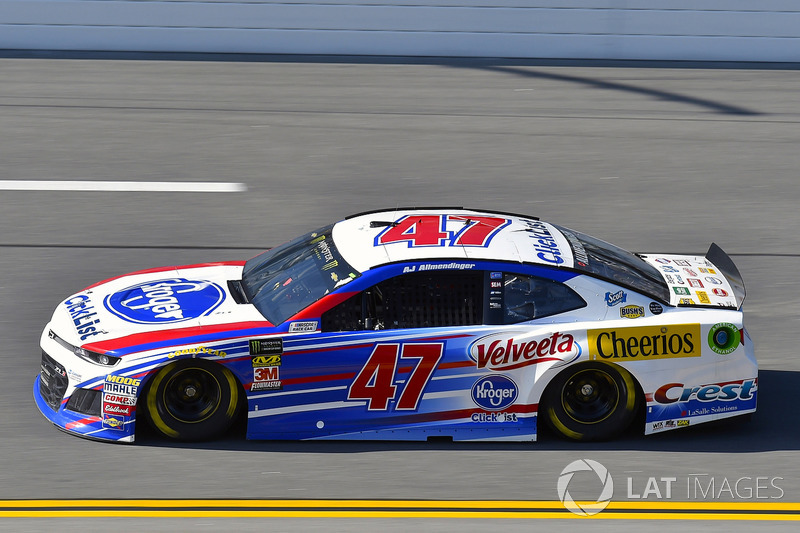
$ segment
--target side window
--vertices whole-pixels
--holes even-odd
[[[483,272],[446,270],[444,271],[407,273],[384,281],[354,296],[322,315],[322,331],[344,331],[457,326],[482,324],[483,315]]]
[[[516,274],[503,274],[503,285],[504,323],[511,324],[553,315],[585,307],[587,303],[574,291],[569,287],[561,283],[539,277]]]

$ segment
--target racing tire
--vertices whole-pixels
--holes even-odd
[[[556,376],[546,389],[542,398],[545,418],[550,427],[566,438],[579,441],[592,441],[605,440],[621,433],[630,425],[638,410],[639,396],[634,379],[628,371],[621,367],[614,365],[589,362],[571,366]]]
[[[220,365],[194,359],[175,362],[162,368],[157,372],[151,381],[146,392],[146,410],[151,426],[159,433],[168,438],[183,441],[197,441],[213,439],[224,433],[236,419],[239,408],[240,391],[238,383],[231,371]]]

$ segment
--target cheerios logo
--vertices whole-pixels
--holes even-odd
[[[580,516],[589,516],[599,513],[608,506],[613,495],[613,481],[607,469],[599,462],[588,459],[581,459],[572,462],[562,470],[557,483],[557,491],[562,504],[571,512]],[[602,489],[595,502],[583,501],[579,503],[574,500],[569,491],[569,486],[576,474],[580,477],[587,475],[597,476],[602,484]],[[583,486],[587,486],[586,482],[576,482]],[[584,472],[589,474],[580,474]]]

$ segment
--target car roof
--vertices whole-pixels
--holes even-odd
[[[491,211],[457,208],[396,208],[353,215],[335,224],[332,235],[335,244],[342,256],[352,267],[362,272],[387,263],[421,261],[449,261],[492,260],[569,267],[573,266],[572,250],[566,236],[554,226],[535,217]]]

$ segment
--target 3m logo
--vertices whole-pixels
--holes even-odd
[[[254,369],[254,381],[274,381],[279,380],[279,367],[260,367]]]
[[[700,357],[701,353],[700,345],[698,341],[700,337],[700,324],[685,324],[683,325],[656,326],[629,328],[621,328],[606,330],[588,330],[589,353],[592,360],[624,359],[631,360],[644,360],[692,357]]]

